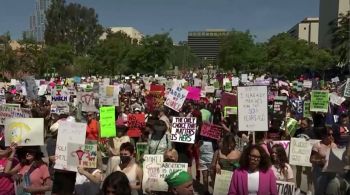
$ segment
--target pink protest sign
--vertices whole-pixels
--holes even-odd
[[[201,89],[200,88],[192,87],[188,86],[190,87],[185,88],[189,91],[188,92],[186,99],[193,100],[200,100]]]
[[[224,93],[226,92],[222,93],[221,99],[220,103],[222,107],[230,107],[237,106],[238,104],[237,100],[237,96],[229,93]]]
[[[201,130],[201,131],[200,135],[206,137],[208,137],[214,139],[219,140],[221,136],[221,127],[219,126],[208,123],[203,123]]]

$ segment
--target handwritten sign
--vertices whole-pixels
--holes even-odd
[[[152,190],[159,191],[168,191],[168,186],[166,182],[165,183],[165,178],[172,173],[176,171],[182,170],[187,172],[188,166],[188,164],[186,163],[177,163],[163,162],[161,165],[158,180],[158,184],[155,189],[154,187]]]
[[[192,87],[190,87],[190,86],[186,88],[188,91],[187,97],[186,98],[190,100],[200,100],[201,89],[200,88]]]
[[[193,117],[174,117],[173,120],[172,124],[171,137],[171,141],[176,142],[188,143],[192,143],[193,144],[195,140],[196,126],[196,122],[197,118]]]
[[[163,92],[159,91],[150,91],[148,95],[146,97],[147,109],[148,107],[149,112],[153,112],[155,109],[159,109],[160,108],[164,105]]]
[[[72,166],[68,166],[67,161],[67,147],[68,143],[85,144],[86,130],[86,124],[84,123],[80,123],[65,121],[60,121],[59,124],[57,140],[55,155],[56,157],[55,164],[54,168],[57,169],[73,171],[77,172],[76,167]]]
[[[181,109],[186,98],[188,93],[188,91],[177,86],[178,87],[173,87],[170,91],[164,104],[166,106],[178,112]]]
[[[216,174],[214,186],[213,195],[217,195],[228,194],[229,187],[231,183],[232,175],[233,177],[233,172],[231,171],[221,170],[221,174]]]
[[[96,106],[95,105],[94,92],[79,92],[78,95],[78,100],[82,105],[82,111],[89,112],[96,112],[97,110]]]
[[[219,126],[208,123],[203,123],[201,129],[201,134],[199,135],[206,137],[212,138],[213,139],[220,140],[221,134],[221,127]]]
[[[95,144],[84,144],[68,143],[67,148],[67,165],[71,167],[76,167],[80,165],[81,166],[85,168],[96,168],[97,164],[97,145]]]
[[[237,107],[224,107],[224,117],[228,117],[230,115],[237,115],[238,113]]]
[[[273,107],[273,114],[276,115],[280,116],[284,116],[286,115],[287,103],[287,97],[281,96],[277,96],[274,98]]]
[[[327,113],[328,112],[329,96],[329,92],[326,90],[313,90],[311,93],[311,98],[310,111],[317,112],[323,112]]]
[[[310,101],[304,101],[303,114],[304,117],[310,118],[311,117],[310,108]]]
[[[119,104],[119,90],[118,86],[110,85],[102,85],[100,86],[99,87],[99,95],[100,93],[99,100],[99,104],[100,106],[105,105],[103,106],[111,105],[109,106],[113,105],[118,106]]]
[[[44,145],[44,119],[42,118],[7,118],[5,121],[5,132],[4,130],[5,138],[5,145],[10,147],[11,143],[17,143],[18,146],[27,146]]]
[[[330,102],[333,104],[340,106],[346,99],[343,97],[338,96],[336,93],[331,93],[330,96]]]
[[[115,115],[115,108],[114,106],[111,106],[107,107],[101,107],[100,110],[100,122],[101,136],[102,138],[111,137],[115,137],[116,135]]]
[[[350,78],[348,78],[346,82],[346,84],[344,92],[344,97],[350,97]]]
[[[303,85],[304,88],[312,88],[312,81],[308,80],[304,80]]]
[[[267,94],[267,86],[250,86],[248,87],[238,87],[238,112],[239,110],[238,119],[238,125],[240,131],[268,131],[268,117]]]
[[[157,189],[157,186],[159,186],[159,179],[160,171],[163,161],[163,155],[144,155],[143,170],[143,177],[142,184],[144,193],[148,190]]]
[[[139,162],[143,162],[143,157],[145,152],[148,145],[148,143],[146,142],[137,142],[136,145],[136,160]]]
[[[307,140],[303,138],[291,138],[290,147],[289,160],[290,164],[295,165],[311,167],[312,165],[309,160],[311,155],[312,148],[314,144],[320,141],[321,140],[311,140],[313,139]]]
[[[237,100],[237,96],[229,93],[224,93],[226,92],[222,93],[221,98],[221,99],[220,103],[222,107],[229,107],[236,106],[238,105]]]
[[[276,181],[277,187],[278,195],[295,195],[295,184],[291,182]]]
[[[141,134],[141,129],[145,127],[145,115],[143,114],[129,114],[128,116],[128,120],[127,122],[129,129],[127,133],[129,137],[140,137],[142,133]]]
[[[214,93],[215,91],[215,87],[213,86],[205,86],[205,91],[204,89],[205,93]]]
[[[12,107],[8,107],[7,105],[9,104],[5,104],[0,106],[0,125],[4,125],[6,118],[31,118],[32,116],[31,110],[26,108]]]

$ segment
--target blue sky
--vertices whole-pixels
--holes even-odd
[[[100,22],[104,27],[119,26],[133,26],[144,34],[151,34],[170,31],[171,36],[175,42],[186,40],[188,31],[196,31],[217,28],[230,30],[231,28],[244,31],[249,29],[256,37],[257,42],[267,41],[271,36],[287,30],[306,17],[317,17],[319,12],[319,0],[67,0],[67,3],[72,2],[76,2],[95,9],[99,17]],[[10,31],[12,38],[16,39],[21,37],[23,31],[29,28],[29,16],[34,12],[35,4],[35,0],[1,0],[0,13],[0,34]]]

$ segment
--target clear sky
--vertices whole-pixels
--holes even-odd
[[[306,17],[318,17],[319,11],[319,0],[67,0],[67,3],[72,2],[76,2],[95,9],[99,17],[100,22],[104,27],[121,26],[130,26],[136,28],[144,34],[152,34],[162,32],[170,32],[171,36],[175,42],[187,40],[187,35],[188,31],[197,31],[216,28],[225,29],[229,30],[233,28],[241,31],[249,30],[256,36],[256,40],[260,42],[266,41],[273,35],[287,30]],[[29,16],[34,12],[35,4],[35,0],[1,0],[0,13],[0,34],[10,31],[11,35],[13,39],[21,38],[22,32],[29,28]]]

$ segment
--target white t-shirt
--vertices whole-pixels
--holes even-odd
[[[272,169],[276,178],[276,180],[281,181],[286,181],[294,178],[293,171],[289,164],[287,163],[284,165],[286,166],[285,169],[286,169],[285,171],[281,171],[281,168],[277,168],[276,166],[272,166]],[[286,170],[287,174],[286,176],[283,174]]]
[[[259,171],[255,171],[257,172],[249,173],[248,174],[248,194],[251,195],[257,195],[259,187]]]

